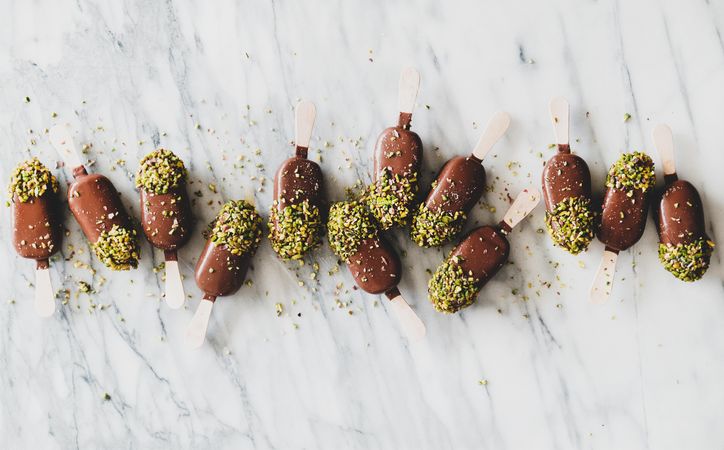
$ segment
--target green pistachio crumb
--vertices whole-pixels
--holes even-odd
[[[9,188],[9,194],[11,198],[16,194],[21,203],[27,202],[33,198],[41,197],[49,188],[56,194],[58,191],[58,182],[47,167],[42,164],[37,158],[33,158],[18,165],[13,172],[11,176],[11,182]]]
[[[623,153],[610,169],[608,173],[606,184],[607,187],[625,191],[632,191],[639,189],[646,192],[652,189],[655,184],[655,179],[654,164],[651,158],[643,152]]]
[[[224,205],[214,221],[210,224],[207,238],[219,246],[225,246],[232,254],[241,255],[250,252],[254,253],[258,247],[262,234],[262,219],[252,204],[242,200],[228,202]]]
[[[372,216],[360,202],[356,201],[347,201],[334,203],[330,209],[327,227],[328,229],[328,237],[331,248],[336,255],[346,261],[355,254],[362,240],[376,237],[378,232],[376,225]]]
[[[462,229],[467,215],[461,211],[457,211],[453,213],[440,210],[433,210],[421,204],[418,209],[413,218],[410,233],[411,238],[420,246],[425,247],[433,247],[442,245],[454,238]]]
[[[187,171],[182,160],[171,151],[164,149],[158,149],[148,154],[141,160],[139,170],[136,177],[136,186],[145,190],[150,193],[159,194],[164,194],[184,183],[187,177]]]
[[[309,251],[317,247],[320,243],[320,233],[322,225],[319,208],[311,204],[305,198],[302,202],[290,204],[279,210],[275,199],[271,210],[269,222],[269,238],[273,249],[283,259],[299,260]]]
[[[659,258],[664,267],[677,278],[683,281],[691,282],[702,278],[709,266],[711,254],[715,245],[712,241],[704,238],[700,238],[690,243],[673,245],[660,243],[658,252]]]
[[[103,231],[100,236],[97,242],[92,245],[94,251],[99,259],[108,267],[113,270],[127,270],[137,267],[140,251],[136,237],[136,231],[113,225],[110,231]]]
[[[417,180],[418,176],[417,171],[406,175],[393,174],[389,169],[385,169],[377,181],[369,186],[365,195],[365,201],[373,215],[385,231],[395,225],[405,226],[409,220],[413,204],[418,188]]]
[[[479,290],[478,284],[480,280],[474,277],[470,273],[466,274],[460,265],[460,257],[449,257],[438,267],[429,282],[428,287],[429,298],[436,310],[445,313],[455,313],[466,307],[470,306],[474,301]]]
[[[569,197],[555,205],[554,209],[546,214],[545,220],[548,231],[554,243],[574,255],[586,250],[594,236],[594,220],[595,216],[591,208],[591,200],[581,196],[579,197]]]

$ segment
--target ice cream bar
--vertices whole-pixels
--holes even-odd
[[[74,181],[68,187],[68,201],[69,207],[97,256],[106,266],[113,270],[126,270],[137,267],[139,252],[136,232],[132,225],[131,220],[122,203],[118,192],[108,178],[99,174],[89,174],[81,163],[76,150],[68,126],[59,125],[50,130],[51,142],[73,170]]]
[[[450,241],[461,231],[469,212],[481,197],[485,187],[485,171],[482,164],[483,158],[506,131],[510,123],[510,116],[504,112],[499,112],[492,118],[471,155],[467,157],[458,156],[448,161],[437,176],[426,199],[419,207],[413,217],[410,235],[417,244],[424,247],[440,246]]]
[[[378,138],[374,155],[374,179],[366,194],[366,203],[382,229],[386,230],[395,225],[404,226],[409,222],[418,188],[418,181],[423,152],[421,139],[416,133],[410,130],[412,117],[420,80],[420,74],[413,68],[406,68],[401,74],[399,90],[399,108],[400,112],[397,126],[385,129]]]
[[[674,163],[673,140],[670,128],[665,125],[658,125],[653,132],[653,139],[663,161],[665,188],[659,197],[658,218],[658,231],[660,240],[658,252],[660,261],[667,270],[680,280],[692,282],[702,278],[709,266],[714,244],[706,234],[703,204],[696,188],[689,182],[678,179]]]
[[[217,297],[232,295],[240,288],[244,281],[252,258],[258,247],[262,235],[261,224],[262,220],[253,205],[243,200],[227,202],[209,228],[206,244],[197,263],[195,271],[195,282],[204,295],[187,330],[186,337],[188,345],[193,348],[200,347],[204,341],[212,306]]]
[[[540,200],[540,194],[532,189],[526,189],[520,193],[498,226],[484,226],[476,228],[469,232],[452,251],[447,258],[435,272],[428,285],[428,292],[433,305],[439,312],[454,313],[471,305],[475,300],[479,291],[499,270],[508,260],[510,248],[507,236],[514,227],[533,210]]]
[[[563,97],[557,97],[550,102],[550,111],[557,139],[557,154],[550,158],[545,165],[542,176],[543,193],[546,209],[546,224],[548,232],[556,245],[573,254],[577,254],[586,250],[594,235],[594,214],[592,210],[591,193],[591,179],[588,166],[582,158],[571,153],[569,142],[569,104]]]
[[[334,203],[330,209],[327,229],[330,245],[335,254],[345,261],[357,285],[366,292],[373,294],[384,294],[391,300],[406,334],[412,339],[421,339],[425,333],[424,325],[407,303],[397,288],[401,278],[401,264],[397,254],[387,241],[380,236],[377,223],[361,202],[352,201]]]
[[[300,102],[296,108],[296,155],[284,161],[276,173],[274,180],[274,198],[269,221],[269,239],[275,252],[283,259],[297,260],[319,245],[322,228],[321,210],[323,205],[323,178],[321,169],[318,164],[306,158],[316,113],[314,105],[310,102]]]
[[[174,309],[181,307],[185,299],[184,291],[178,264],[177,250],[186,243],[191,235],[192,219],[190,204],[186,188],[187,171],[182,160],[170,150],[159,149],[148,154],[142,159],[136,178],[136,185],[141,191],[141,222],[144,233],[153,246],[164,251],[165,265],[165,298],[168,305]]]
[[[605,244],[605,252],[591,290],[591,299],[595,304],[605,301],[610,294],[615,270],[616,255],[634,245],[641,237],[645,228],[649,205],[650,196],[655,184],[654,164],[649,156],[641,152],[624,153],[611,168],[608,173],[598,235],[599,240]]]
[[[17,252],[21,257],[36,260],[35,310],[41,316],[46,317],[52,315],[55,309],[54,293],[50,282],[49,265],[49,258],[59,250],[62,242],[61,217],[59,209],[58,188],[57,181],[48,168],[35,157],[18,165],[12,174],[9,191],[12,198],[13,242]]]

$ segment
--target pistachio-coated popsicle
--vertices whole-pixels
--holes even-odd
[[[451,252],[444,262],[437,269],[430,280],[428,286],[429,298],[436,310],[445,313],[454,313],[473,304],[481,288],[495,275],[508,259],[510,248],[507,236],[517,224],[531,212],[540,201],[540,193],[533,189],[525,189],[518,195],[500,223],[496,226],[484,226],[476,228],[469,232]]]
[[[345,261],[357,285],[366,292],[373,294],[385,294],[390,301],[407,336],[414,341],[425,336],[425,327],[401,294],[397,287],[401,279],[401,265],[398,255],[388,242],[380,234],[377,223],[361,202],[356,201],[334,203],[330,209],[327,228],[330,246],[335,254]]]
[[[586,250],[594,236],[594,221],[595,215],[592,209],[591,194],[591,178],[589,168],[584,160],[571,152],[569,141],[569,103],[562,97],[557,97],[550,102],[551,117],[556,135],[557,153],[546,162],[542,176],[543,193],[546,209],[546,228],[554,243],[572,254],[577,254]]]
[[[480,198],[485,188],[486,175],[482,162],[485,156],[506,131],[510,123],[510,116],[504,112],[499,112],[491,119],[471,155],[466,157],[462,156],[455,157],[447,162],[437,176],[426,199],[419,207],[413,217],[410,233],[412,240],[422,247],[431,247],[443,245],[451,240],[460,233],[470,211]]]
[[[152,245],[164,251],[165,265],[165,299],[168,305],[174,309],[181,307],[185,299],[185,295],[178,263],[178,251],[188,240],[191,234],[192,218],[190,203],[186,188],[187,172],[183,161],[170,150],[158,149],[148,154],[141,160],[136,179],[136,185],[140,190],[142,230]]]
[[[649,156],[641,152],[623,153],[608,172],[598,235],[598,239],[605,244],[605,251],[591,290],[591,300],[595,303],[602,303],[610,296],[615,272],[615,264],[618,253],[632,247],[643,235],[648,214],[650,198],[655,184],[654,163]]]
[[[9,189],[12,204],[13,234],[13,241],[16,251],[21,257],[36,260],[36,275],[34,308],[41,317],[51,316],[55,310],[55,295],[52,288],[49,270],[49,258],[60,249],[62,240],[61,218],[58,194],[58,182],[47,167],[35,157],[18,165],[12,173]]]
[[[243,200],[227,202],[222,208],[215,220],[210,224],[206,244],[196,265],[195,282],[204,295],[193,318],[186,331],[186,341],[190,348],[198,348],[203,344],[213,304],[217,297],[233,295],[243,284],[252,258],[258,247],[262,234],[261,226],[262,220],[253,205]]]
[[[112,270],[126,270],[137,267],[140,252],[137,240],[137,234],[121,201],[120,195],[110,180],[101,174],[89,174],[80,159],[68,126],[59,124],[50,130],[50,141],[65,160],[67,166],[72,168],[74,180],[68,187],[68,205],[99,260]]]
[[[674,162],[673,139],[671,129],[663,124],[655,127],[653,131],[654,143],[662,158],[665,183],[665,188],[658,198],[657,225],[660,241],[658,251],[659,258],[665,269],[680,280],[690,282],[698,280],[703,277],[709,266],[715,243],[706,235],[703,204],[700,195],[694,186],[687,181],[678,179]]]
[[[413,112],[420,82],[420,74],[413,68],[407,68],[402,71],[399,84],[399,116],[397,126],[385,129],[378,138],[374,155],[374,178],[366,193],[365,202],[382,229],[386,230],[396,225],[404,226],[409,223],[418,189],[418,182],[423,153],[422,141],[416,133],[410,130]]]
[[[310,102],[300,102],[296,108],[296,130],[295,135],[296,155],[284,161],[275,174],[274,183],[274,199],[270,214],[269,225],[269,238],[273,249],[281,259],[299,260],[320,244],[322,228],[321,210],[323,205],[323,178],[321,169],[317,163],[307,158],[308,149],[316,114],[315,105]]]

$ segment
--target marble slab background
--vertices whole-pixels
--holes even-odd
[[[724,272],[719,248],[706,278],[694,284],[679,283],[658,264],[653,222],[635,248],[621,255],[612,300],[601,307],[588,304],[587,293],[603,249],[598,243],[576,258],[553,248],[543,229],[543,214],[540,208],[512,234],[512,261],[485,289],[474,306],[453,317],[436,313],[426,299],[426,280],[449,249],[422,251],[401,232],[390,235],[405,256],[402,289],[428,327],[425,343],[408,345],[382,299],[360,294],[345,268],[331,274],[337,262],[326,245],[301,267],[280,263],[265,241],[255,259],[252,285],[216,304],[206,347],[193,353],[181,347],[183,331],[201,297],[190,276],[204,240],[199,232],[180,255],[189,298],[185,310],[171,311],[161,301],[160,275],[151,271],[163,258],[144,241],[141,267],[129,273],[110,273],[93,260],[72,217],[65,217],[70,233],[51,272],[56,287],[70,290],[71,300],[50,320],[37,319],[31,308],[33,264],[14,255],[8,208],[0,221],[0,448],[125,448],[606,449],[709,449],[724,446]],[[469,152],[491,114],[504,108],[514,117],[511,129],[486,162],[491,187],[467,226],[500,221],[510,195],[537,184],[553,138],[546,107],[551,96],[565,95],[572,104],[572,147],[589,162],[600,195],[606,170],[622,150],[643,149],[656,158],[649,132],[660,121],[673,127],[679,173],[698,187],[705,202],[710,237],[724,244],[724,37],[724,4],[716,1],[366,1],[4,1],[0,2],[0,177],[4,186],[14,165],[33,154],[55,168],[57,158],[43,130],[61,122],[74,122],[94,168],[112,178],[135,218],[140,212],[132,177],[142,156],[160,145],[174,150],[188,163],[195,189],[204,193],[195,212],[199,229],[214,217],[220,202],[254,193],[258,207],[268,214],[274,170],[292,152],[293,106],[302,98],[317,102],[318,116],[310,154],[322,162],[331,201],[344,198],[344,188],[370,180],[371,153],[377,133],[396,121],[399,69],[412,64],[423,74],[413,126],[425,142],[425,184],[448,157]],[[81,280],[96,290],[91,296],[77,292]],[[284,315],[276,317],[274,303],[283,303]],[[63,183],[69,171],[57,169]]]

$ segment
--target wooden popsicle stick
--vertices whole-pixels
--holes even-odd
[[[676,171],[674,159],[674,146],[671,128],[664,124],[659,124],[652,130],[652,137],[656,148],[663,162],[663,169],[664,175],[674,175]]]
[[[495,114],[488,123],[482,135],[472,152],[473,156],[480,160],[483,160],[485,156],[492,148],[495,144],[506,132],[510,124],[511,119],[509,113],[500,111]]]
[[[173,309],[177,309],[184,305],[185,294],[179,267],[177,260],[165,260],[165,300],[168,306]]]
[[[570,120],[569,103],[564,97],[556,97],[550,101],[549,108],[552,122],[556,136],[556,143],[559,145],[569,145],[569,124]]]
[[[314,103],[307,101],[302,101],[297,104],[295,111],[295,144],[297,147],[308,148],[316,116],[316,109]]]
[[[595,304],[601,304],[606,302],[610,296],[612,289],[618,252],[611,250],[607,248],[604,252],[600,265],[593,282],[590,293],[590,301]]]
[[[193,317],[186,330],[185,341],[188,348],[193,349],[200,348],[204,343],[209,321],[213,306],[214,301],[205,297],[200,303]]]
[[[396,314],[399,322],[405,334],[411,342],[417,342],[423,339],[426,334],[426,327],[419,317],[410,306],[400,293],[390,300],[392,307]]]
[[[83,165],[81,161],[80,155],[75,145],[72,134],[71,128],[69,124],[57,125],[50,129],[49,134],[49,140],[56,150],[61,155],[67,167],[74,169]]]
[[[55,295],[52,287],[49,269],[47,267],[43,268],[37,267],[36,272],[35,297],[34,302],[34,308],[37,314],[41,317],[51,317],[55,311]]]
[[[536,207],[540,201],[540,192],[532,188],[527,188],[522,191],[518,195],[511,206],[505,214],[503,220],[508,226],[512,229]]]
[[[413,112],[420,84],[420,73],[414,68],[408,67],[402,70],[399,83],[399,94],[398,101],[399,111],[402,113],[412,114]]]

